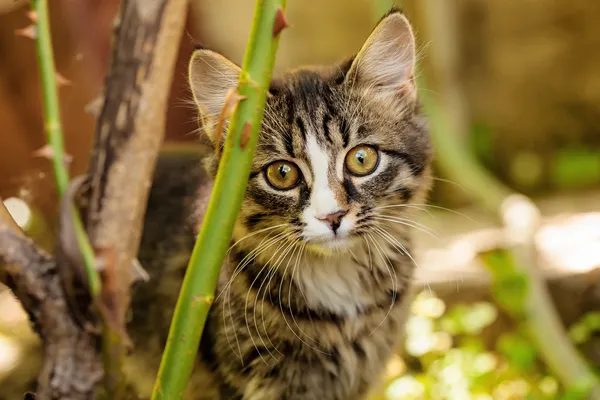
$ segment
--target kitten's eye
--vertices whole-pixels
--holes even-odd
[[[267,166],[265,173],[266,178],[269,184],[275,188],[281,190],[288,190],[296,186],[300,179],[300,175],[299,168],[293,163],[286,161],[276,161]]]
[[[346,166],[350,173],[356,176],[364,176],[373,172],[377,167],[379,159],[378,151],[373,147],[366,145],[359,145],[350,150],[347,154],[345,160]]]

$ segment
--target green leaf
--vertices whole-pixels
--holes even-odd
[[[534,370],[537,359],[537,351],[531,342],[524,337],[518,334],[511,333],[502,335],[499,339],[497,346],[498,351],[505,356],[510,366],[521,372],[530,372]]]

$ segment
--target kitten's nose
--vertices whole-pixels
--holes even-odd
[[[336,233],[336,232],[339,227],[341,223],[342,218],[346,215],[348,211],[346,210],[340,210],[333,213],[327,214],[326,216],[322,217],[317,217],[319,220],[328,224],[334,233]]]

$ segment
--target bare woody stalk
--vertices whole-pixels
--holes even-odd
[[[96,138],[87,181],[87,231],[96,253],[97,262],[103,266],[103,287],[100,296],[100,311],[108,328],[103,336],[106,373],[105,382],[111,400],[123,396],[124,384],[121,370],[128,342],[125,325],[130,303],[130,286],[139,277],[139,270],[134,267],[139,245],[149,189],[159,150],[164,137],[167,104],[177,53],[185,24],[188,0],[124,0],[121,4],[117,34],[114,44],[109,74],[106,80],[104,102],[97,124]]]
[[[214,299],[214,294],[223,259],[230,244],[231,236],[247,184],[254,155],[279,39],[279,33],[287,26],[284,11],[287,0],[257,0],[253,23],[238,83],[237,94],[241,99],[232,116],[222,157],[207,210],[181,289],[170,330],[168,339],[151,399],[178,399],[182,397],[194,365],[201,337],[208,313]]]
[[[505,229],[507,239],[511,244],[508,250],[510,271],[495,267],[488,256],[483,257],[492,275],[496,286],[501,288],[506,279],[521,278],[523,283],[522,297],[513,302],[512,314],[519,317],[534,342],[541,357],[564,385],[569,393],[576,395],[578,399],[600,400],[600,382],[570,341],[553,305],[545,283],[538,272],[537,251],[534,238],[540,223],[540,211],[530,199],[507,188],[480,165],[458,139],[466,125],[464,102],[460,89],[455,82],[453,71],[456,36],[452,25],[453,16],[444,0],[426,0],[418,3],[430,41],[430,55],[438,69],[438,73],[443,75],[439,98],[432,96],[430,91],[421,90],[420,96],[431,122],[431,133],[435,148],[444,150],[436,153],[437,164],[447,176],[462,187],[482,208],[499,215]],[[501,289],[494,294],[500,305],[506,305],[502,297],[514,297],[514,293],[504,293]],[[424,77],[420,81],[421,89],[425,87]]]
[[[92,334],[83,330],[72,315],[65,297],[60,275],[55,260],[24,235],[10,216],[1,200],[0,203],[0,281],[7,285],[25,308],[34,324],[35,330],[43,340],[44,354],[43,364],[38,379],[36,399],[41,400],[88,400],[93,397],[102,374],[102,365],[97,353],[97,343]]]

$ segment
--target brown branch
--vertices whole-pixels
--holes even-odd
[[[123,307],[129,303],[126,295],[133,278],[131,263],[137,254],[149,188],[159,148],[163,138],[167,103],[179,42],[183,32],[187,6],[187,0],[130,0],[123,2],[110,73],[106,81],[104,105],[98,122],[93,157],[89,167],[90,185],[89,203],[87,209],[87,229],[93,245],[97,249],[110,249],[115,255]]]
[[[11,289],[27,311],[44,343],[44,360],[38,381],[38,399],[59,399],[82,400],[94,398],[95,388],[102,376],[102,365],[97,350],[97,340],[90,334],[85,332],[73,317],[65,299],[57,266],[52,257],[42,250],[23,234],[10,216],[3,203],[0,200],[0,280]]]
[[[120,369],[124,353],[126,315],[130,304],[130,285],[139,277],[134,266],[139,246],[148,193],[159,149],[164,136],[167,104],[178,49],[186,18],[187,0],[129,0],[122,3],[113,51],[110,71],[106,81],[104,102],[98,122],[93,155],[89,168],[89,196],[86,202],[87,230],[98,261],[103,267],[103,280],[100,309],[106,324],[110,324],[112,332],[119,332],[122,338],[109,338],[111,364],[107,368],[107,384],[111,393],[115,393],[121,385]]]

